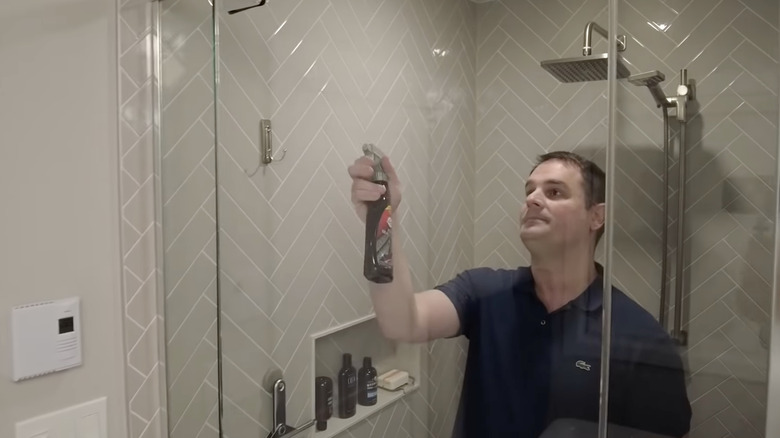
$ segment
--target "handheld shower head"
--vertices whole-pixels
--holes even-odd
[[[658,70],[632,75],[628,77],[628,81],[633,84],[639,86],[647,86],[655,101],[658,107],[667,107],[671,106],[659,84],[665,80],[665,75]]]
[[[653,71],[631,75],[628,79],[628,81],[635,85],[642,86],[647,86],[649,87],[657,85],[665,80],[665,75],[658,70]]]

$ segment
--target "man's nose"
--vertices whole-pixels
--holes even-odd
[[[542,205],[538,189],[526,195],[526,205],[530,207],[531,206],[539,207]]]

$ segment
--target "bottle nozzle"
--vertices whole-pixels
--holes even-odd
[[[373,181],[381,181],[388,182],[388,177],[381,165],[381,160],[384,155],[384,153],[373,144],[368,143],[361,146],[365,156],[371,158],[374,164],[374,170]]]

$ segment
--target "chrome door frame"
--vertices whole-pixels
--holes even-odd
[[[766,437],[780,437],[780,415],[771,415],[780,412],[780,159],[777,159],[775,191],[776,195],[774,249],[772,316],[770,328],[769,374],[768,376]],[[778,134],[778,152],[780,155],[780,128]],[[778,127],[780,127],[780,113],[778,119]],[[780,67],[776,73],[780,77]],[[780,109],[780,97],[777,104]],[[777,20],[780,22],[780,13]]]

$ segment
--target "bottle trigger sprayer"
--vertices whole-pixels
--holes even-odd
[[[374,173],[372,179],[374,183],[383,185],[386,189],[379,199],[367,203],[364,268],[364,276],[370,281],[377,283],[388,283],[393,281],[392,247],[392,229],[390,192],[388,184],[388,177],[381,165],[381,160],[384,155],[374,144],[364,144],[362,148],[365,155],[373,160]]]

